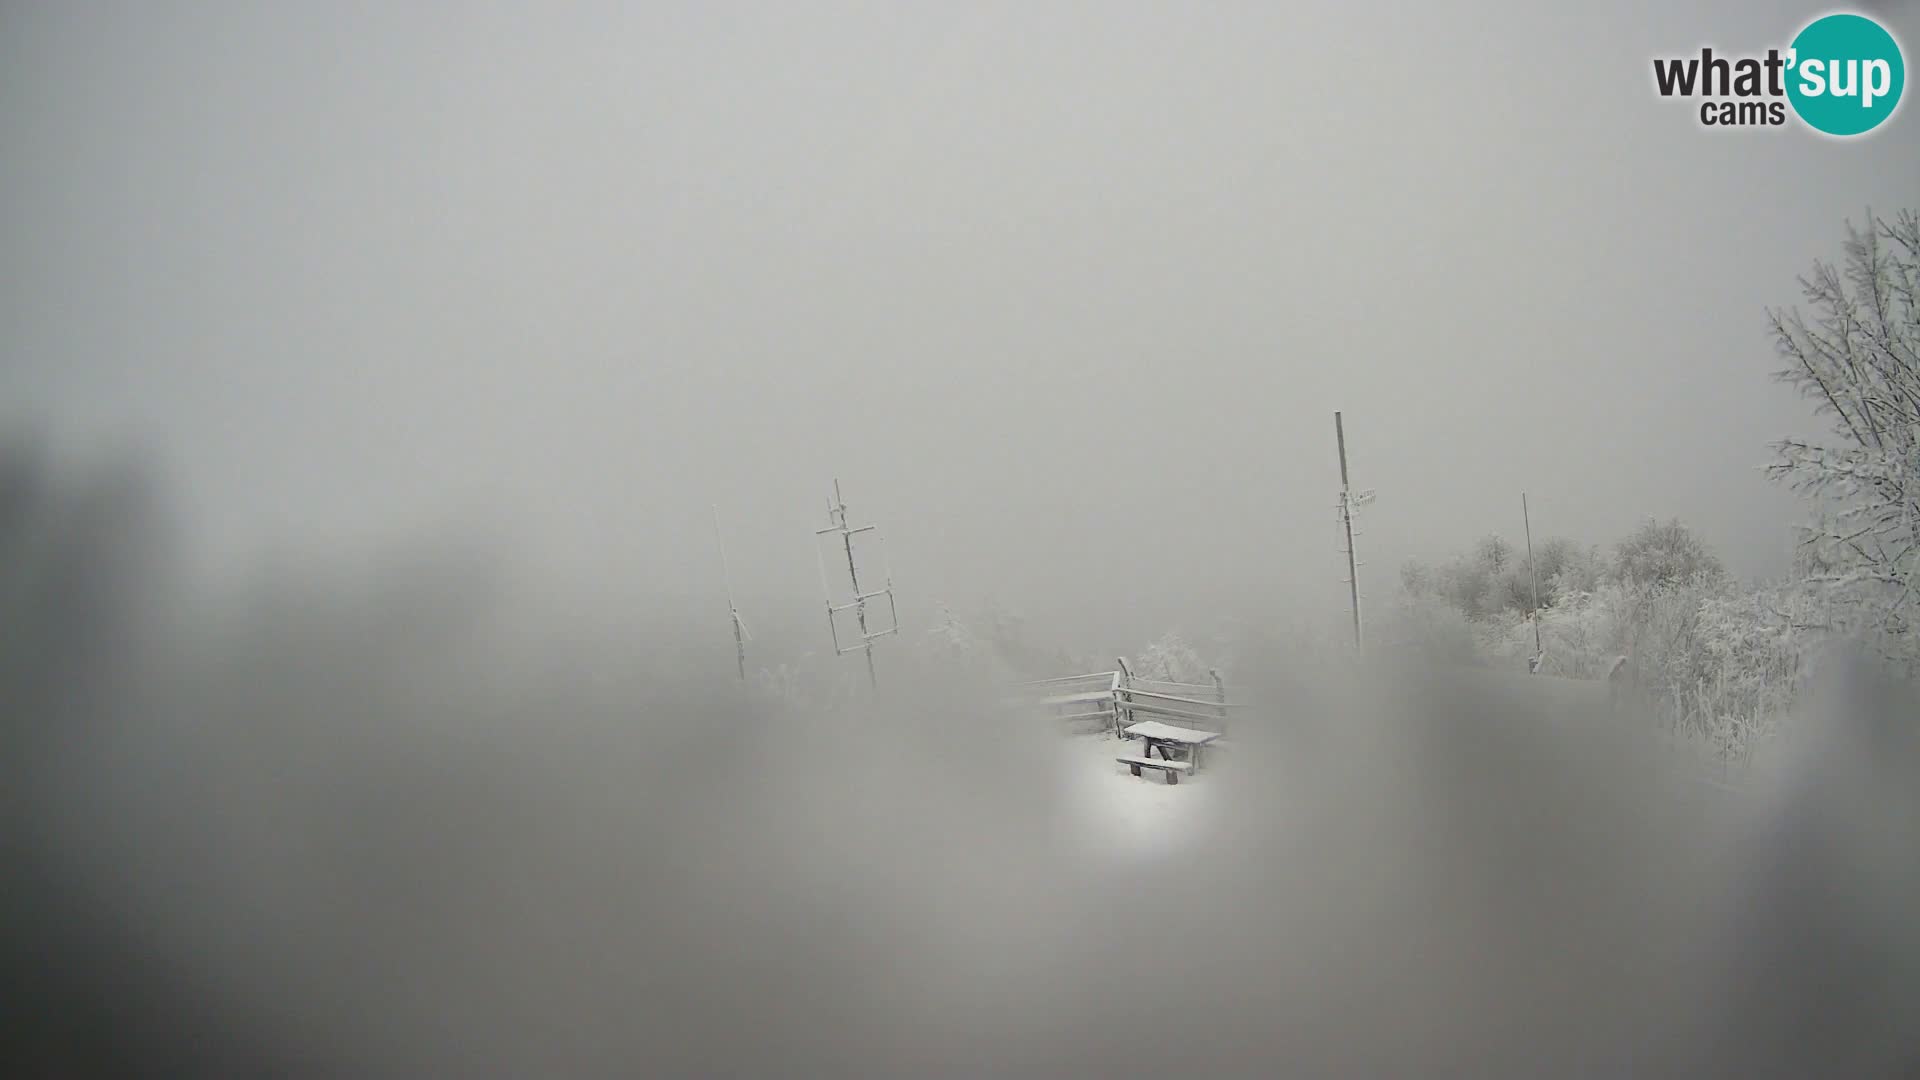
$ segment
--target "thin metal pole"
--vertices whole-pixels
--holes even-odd
[[[730,572],[724,547],[716,503],[712,508],[715,535],[723,572],[723,579],[736,647],[736,655],[739,678],[742,682],[746,682],[744,643],[742,623],[731,591]]]
[[[1536,657],[1544,654],[1539,621],[1539,612],[1540,608],[1537,575],[1531,538],[1530,523],[1526,494],[1522,492],[1523,522],[1525,531],[1532,596],[1532,607],[1531,618],[1536,639]]]
[[[1342,415],[1340,411],[1335,412],[1337,442],[1341,477],[1341,518],[1345,535],[1347,559],[1349,566],[1349,579],[1353,634],[1356,652],[1362,647],[1361,621],[1357,590],[1357,562],[1355,555],[1352,525],[1352,505]]]

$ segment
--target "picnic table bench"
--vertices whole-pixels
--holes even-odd
[[[1124,729],[1125,734],[1140,738],[1146,746],[1140,757],[1122,756],[1115,759],[1121,763],[1129,765],[1134,775],[1139,776],[1143,767],[1155,768],[1165,773],[1168,783],[1177,783],[1178,774],[1196,772],[1201,764],[1202,749],[1219,738],[1221,733],[1181,727],[1151,720],[1133,724]],[[1159,751],[1161,761],[1152,760],[1155,749]],[[1183,759],[1176,759],[1175,753],[1181,754]]]
[[[1164,773],[1168,784],[1177,784],[1179,776],[1192,771],[1194,765],[1189,761],[1155,760],[1149,757],[1123,756],[1116,757],[1117,762],[1128,765],[1134,777],[1142,776],[1141,770],[1145,768],[1158,770]]]

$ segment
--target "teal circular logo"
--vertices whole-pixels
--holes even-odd
[[[1885,121],[1897,108],[1904,85],[1904,61],[1898,45],[1890,33],[1873,20],[1856,14],[1831,14],[1815,20],[1800,31],[1791,44],[1788,96],[1794,110],[1806,124],[1825,134],[1844,137],[1867,133]]]

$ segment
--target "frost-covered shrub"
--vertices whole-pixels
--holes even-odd
[[[1133,665],[1133,673],[1137,678],[1196,684],[1205,684],[1211,681],[1210,668],[1177,630],[1166,633],[1148,645]]]
[[[1792,704],[1820,625],[1818,596],[1807,588],[1779,585],[1742,587],[1733,583],[1710,550],[1678,522],[1648,521],[1603,560],[1595,549],[1554,542],[1554,565],[1538,611],[1511,601],[1512,581],[1526,577],[1524,554],[1516,564],[1496,542],[1480,541],[1473,552],[1433,568],[1411,565],[1403,571],[1401,595],[1389,624],[1392,647],[1425,659],[1526,671],[1538,647],[1543,675],[1604,680],[1624,656],[1623,684],[1637,711],[1675,736],[1726,758],[1744,758],[1779,729]]]
[[[1616,546],[1612,575],[1613,580],[1636,589],[1658,590],[1689,586],[1718,584],[1725,576],[1723,565],[1702,540],[1676,518],[1665,522],[1649,519]]]
[[[1775,586],[1753,592],[1704,597],[1700,604],[1700,641],[1711,662],[1705,665],[1708,676],[1695,685],[1686,719],[1719,748],[1730,754],[1749,754],[1755,741],[1775,734],[1807,672],[1810,659],[1808,625],[1814,609],[1814,598],[1804,589]]]
[[[1483,651],[1476,640],[1476,626],[1464,613],[1447,601],[1430,593],[1412,593],[1403,591],[1391,612],[1374,631],[1375,646],[1397,656],[1438,664],[1475,665],[1484,662]]]
[[[940,619],[926,634],[925,640],[928,651],[936,657],[959,662],[969,662],[978,657],[979,644],[972,632],[955,614],[948,605],[943,603],[939,605]]]

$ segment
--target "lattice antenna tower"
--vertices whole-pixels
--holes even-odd
[[[851,527],[837,477],[828,506],[829,526],[815,531],[815,547],[820,566],[830,631],[837,656],[859,651],[865,653],[871,685],[877,687],[872,645],[880,638],[898,633],[898,622],[890,571],[886,563],[884,539],[875,525]],[[870,591],[863,591],[854,551],[854,536],[873,532],[884,586]],[[837,604],[826,566],[826,557],[819,537],[837,538],[838,555],[844,556],[851,598],[848,602]],[[840,633],[840,613],[853,610],[858,634],[858,642],[843,645]],[[880,598],[884,598],[887,624],[884,629],[875,629],[873,624],[879,619]]]

